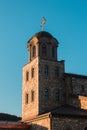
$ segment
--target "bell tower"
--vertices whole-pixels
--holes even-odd
[[[48,112],[64,103],[64,88],[63,83],[64,65],[64,61],[58,61],[57,52],[58,51],[57,48],[59,43],[58,42],[50,33],[43,31],[40,32],[35,34],[28,42],[27,46],[29,53],[29,60],[27,64],[23,67],[23,79],[22,98],[22,120],[25,121],[35,117],[35,116]]]

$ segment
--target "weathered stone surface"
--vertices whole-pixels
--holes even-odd
[[[23,81],[22,96],[22,120],[28,120],[28,119],[33,117],[37,115],[38,115],[38,58],[35,58],[34,60],[23,67]],[[31,91],[34,91],[34,100],[32,103],[31,98]],[[29,73],[29,79],[30,80],[26,81],[26,74],[27,70]],[[34,74],[35,72],[33,79],[31,76],[31,71],[33,67],[34,69]],[[25,100],[26,100],[25,98],[26,92],[28,95],[28,102],[26,105]]]
[[[87,76],[78,75],[72,74],[65,74],[65,89],[69,90],[67,91],[66,92],[66,98],[67,104],[73,105],[80,108],[87,109],[87,104],[86,106],[87,100]]]
[[[31,123],[31,130],[87,130],[87,117],[84,113],[87,113],[85,110],[87,110],[87,76],[84,76],[75,74],[65,73],[65,66],[64,61],[59,61],[57,55],[57,51],[58,43],[56,39],[53,36],[46,32],[39,32],[31,38],[28,42],[29,57],[29,63],[23,67],[23,78],[22,99],[22,119],[23,121]],[[65,104],[69,106],[72,106],[67,109],[64,108],[63,111],[56,108],[63,106],[62,109]],[[55,68],[58,68],[58,72],[57,76],[55,76]],[[32,68],[34,68],[34,75],[32,78]],[[51,112],[56,109],[58,110],[56,111],[56,115]],[[33,100],[32,97],[32,91],[34,92],[33,95]],[[81,109],[83,109],[83,112],[82,111],[80,112]],[[59,111],[60,112],[62,113],[60,115]],[[27,79],[26,75],[28,75]],[[30,72],[27,74],[25,73]],[[75,109],[74,110],[74,111],[71,110]],[[76,109],[73,108],[75,107]]]
[[[87,130],[87,122],[86,118],[82,119],[83,118],[79,118],[67,117],[53,117],[51,121],[52,121],[51,124],[52,124],[51,127],[52,125],[51,130],[85,130],[85,127]]]

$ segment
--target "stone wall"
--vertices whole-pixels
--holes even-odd
[[[86,130],[87,130],[87,119],[86,118],[82,118],[78,117],[79,118],[67,117],[52,117],[51,122],[51,130],[85,130],[86,127]]]
[[[38,117],[31,120],[30,119],[31,125],[30,130],[87,130],[87,118],[86,118],[82,117],[84,118],[78,117],[74,117],[70,116],[72,117],[59,116],[59,118],[56,114],[56,116],[52,116],[50,114],[43,116],[44,115],[38,116]]]
[[[22,96],[22,120],[24,120],[22,121],[27,120],[34,117],[34,116],[38,115],[38,100],[39,102],[38,97],[38,58],[36,58],[31,62],[30,62],[26,65],[23,67],[23,81]],[[34,91],[34,101],[32,101],[32,96],[31,91]],[[26,82],[26,72],[29,72],[28,80]],[[31,72],[33,67],[34,69],[34,77],[30,76],[32,75]],[[25,97],[26,99],[26,94],[28,94],[28,101],[26,104]]]
[[[40,59],[39,62],[39,110],[40,114],[44,113],[45,112],[50,111],[55,108],[63,104],[64,100],[63,93],[64,93],[63,80],[64,66],[64,62],[62,61],[63,62],[54,61],[44,60]],[[45,76],[44,71],[44,66],[47,65],[48,67],[48,74],[49,75]],[[44,93],[45,89],[48,89],[48,99],[45,99],[45,97]],[[59,71],[59,75],[55,77],[55,68],[58,67]],[[56,92],[59,91],[58,96],[59,96],[59,100],[55,100],[55,92]]]
[[[80,108],[86,109],[87,107],[86,102],[87,104],[87,77],[85,76],[76,75],[70,74],[66,74],[65,77],[65,89],[69,91],[66,91],[66,98],[67,104],[73,105]]]
[[[49,115],[43,116],[44,115],[40,116],[30,121],[31,123],[31,125],[30,130],[51,130],[50,125],[50,120]]]

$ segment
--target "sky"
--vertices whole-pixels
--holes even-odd
[[[44,27],[44,31],[46,31],[50,33],[59,41],[58,54],[58,60],[65,60],[65,72],[79,74],[83,75],[87,75],[87,21],[87,0],[0,0],[0,113],[6,113],[13,114],[19,116],[21,116],[22,96],[22,67],[26,64],[28,63],[28,58],[27,41],[36,33],[40,31],[41,31],[41,29],[40,25],[42,17],[45,17],[46,21],[46,23]]]

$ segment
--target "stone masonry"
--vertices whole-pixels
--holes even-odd
[[[23,78],[22,99],[22,121],[31,124],[30,130],[87,130],[87,76],[80,75],[76,74],[68,73],[65,72],[65,65],[64,60],[60,61],[58,59],[57,52],[58,52],[57,48],[59,44],[59,43],[50,33],[43,31],[38,33],[37,33],[30,39],[29,39],[27,47],[28,47],[29,55],[29,60],[27,64],[23,67]]]

